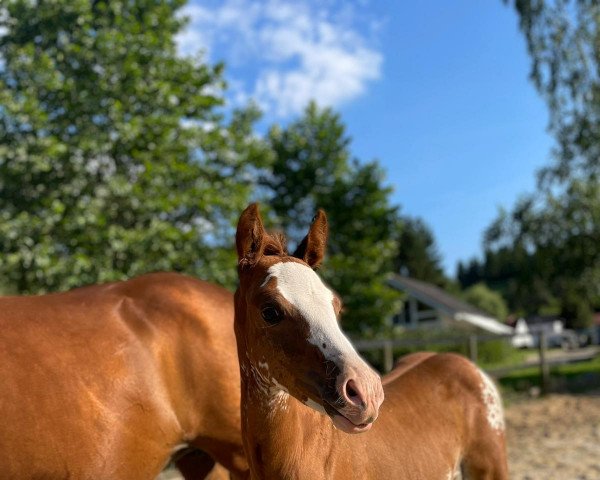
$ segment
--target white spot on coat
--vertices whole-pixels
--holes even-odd
[[[482,394],[482,398],[487,410],[487,420],[492,428],[499,431],[503,431],[505,427],[504,422],[504,416],[501,398],[497,389],[493,382],[485,373],[480,370],[478,370],[482,380],[481,386]]]
[[[254,377],[257,388],[257,393],[260,393],[267,398],[267,402],[270,408],[270,413],[274,413],[278,409],[287,410],[289,395],[287,388],[281,384],[271,375],[268,363],[264,361],[258,361],[258,368],[251,364],[250,365],[250,370],[253,377]],[[246,374],[246,370],[243,365],[242,369]]]

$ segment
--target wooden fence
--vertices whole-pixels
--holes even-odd
[[[430,340],[393,338],[369,340],[358,340],[353,342],[359,352],[380,351],[383,359],[383,368],[386,373],[394,367],[394,349],[430,348],[434,346],[466,346],[469,358],[474,362],[478,362],[479,343],[495,340],[501,340],[510,341],[511,336],[506,335],[482,335],[472,334],[467,337]],[[521,363],[485,370],[492,376],[499,378],[512,372],[535,367],[539,368],[540,384],[543,392],[548,391],[550,384],[550,367],[575,362],[589,360],[599,354],[598,348],[584,349],[550,357],[548,353],[548,340],[546,332],[541,332],[537,338],[537,355],[534,360],[526,361]]]

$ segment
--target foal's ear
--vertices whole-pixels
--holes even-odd
[[[293,255],[294,256],[303,260],[313,269],[317,269],[320,265],[324,257],[325,253],[328,235],[328,227],[326,213],[321,209],[319,209],[313,220],[308,233],[299,245]]]
[[[265,232],[257,203],[253,203],[246,208],[241,215],[237,225],[236,238],[236,245],[238,256],[238,266],[242,269],[256,264],[263,254]]]

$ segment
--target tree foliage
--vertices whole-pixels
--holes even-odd
[[[396,310],[399,294],[386,285],[386,277],[393,269],[400,227],[398,208],[390,204],[390,189],[384,185],[384,173],[376,162],[359,162],[350,155],[350,141],[338,113],[310,104],[301,118],[285,127],[274,126],[265,139],[252,131],[259,114],[253,106],[223,115],[224,92],[223,65],[209,65],[200,57],[178,56],[174,39],[185,22],[177,13],[184,0],[50,1],[0,0],[0,279],[19,293],[53,291],[89,283],[109,281],[157,270],[185,271],[232,287],[235,280],[233,226],[250,199],[268,198],[267,220],[280,225],[300,241],[317,207],[327,210],[331,231],[329,256],[322,274],[345,297],[347,326],[354,331],[378,327]]]
[[[440,265],[441,259],[432,230],[419,218],[405,217],[402,217],[402,230],[400,235],[398,251],[394,261],[396,271],[416,279],[434,284],[441,287],[445,287],[449,283]]]
[[[547,192],[537,204],[532,198],[523,199],[512,212],[503,212],[486,232],[486,253],[483,262],[473,260],[467,265],[459,266],[459,280],[464,287],[483,281],[503,294],[512,310],[522,314],[547,313],[562,314],[571,326],[581,327],[590,324],[593,310],[600,307],[600,184],[574,180],[565,190],[555,193]]]
[[[468,288],[467,288],[463,294],[464,300],[501,321],[503,321],[507,318],[508,310],[506,304],[502,296],[497,292],[490,289],[483,283],[478,283]]]
[[[324,208],[328,215],[330,234],[327,258],[322,270],[323,277],[341,294],[345,302],[344,326],[349,330],[358,331],[368,328],[378,328],[398,307],[398,293],[386,285],[387,275],[392,271],[399,230],[398,209],[390,204],[390,189],[383,185],[383,172],[376,162],[362,163],[352,159],[349,150],[350,141],[340,117],[330,109],[320,109],[314,104],[310,104],[302,117],[285,128],[273,127],[268,138],[275,154],[271,177],[263,178],[263,185],[273,193],[269,205],[278,223],[300,240],[317,208]]]
[[[462,266],[459,275],[463,284],[482,280],[505,294],[511,308],[526,313],[534,313],[544,309],[563,314],[572,326],[584,326],[590,323],[593,309],[600,308],[600,70],[600,3],[590,0],[515,0],[515,5],[532,61],[531,76],[537,89],[546,101],[550,112],[550,131],[556,139],[552,162],[539,172],[537,192],[523,197],[511,212],[502,212],[486,231],[486,257],[483,263],[475,262],[468,266]]]
[[[573,175],[589,177],[597,182],[600,178],[600,5],[596,0],[515,0],[514,5],[519,16],[520,26],[525,36],[532,63],[531,76],[538,90],[548,104],[551,118],[550,129],[557,141],[554,163],[540,171],[541,183],[569,182]]]
[[[253,182],[240,182],[240,178],[251,178],[255,167],[264,165],[269,156],[250,131],[257,114],[252,110],[235,113],[228,123],[216,112],[222,101],[222,66],[208,66],[198,58],[182,58],[176,55],[174,37],[184,23],[175,13],[184,2],[55,0],[50,2],[2,0],[0,26],[0,225],[0,274],[20,292],[37,292],[126,277],[150,270],[176,270],[192,272],[228,285],[233,283],[232,223],[247,201]]]

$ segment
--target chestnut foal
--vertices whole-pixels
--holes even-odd
[[[215,459],[239,477],[246,476],[248,469],[242,445],[240,419],[240,383],[233,324],[233,295],[223,288],[182,275],[165,273],[145,275],[128,281],[86,287],[59,294],[24,297],[0,297],[0,418],[0,477],[8,479],[43,478],[150,480],[156,477],[172,455],[185,478],[202,479],[211,469]]]
[[[291,257],[286,252],[283,238],[265,233],[257,206],[253,204],[244,211],[239,221],[236,237],[240,286],[235,295],[235,327],[242,382],[242,431],[252,479],[400,479],[451,480],[462,470],[470,479],[508,479],[502,406],[497,390],[487,376],[467,360],[457,355],[422,353],[405,357],[393,372],[383,379],[383,389],[381,379],[358,355],[339,328],[340,300],[320,279],[314,271],[324,256],[327,233],[326,215],[319,211],[306,237]]]

